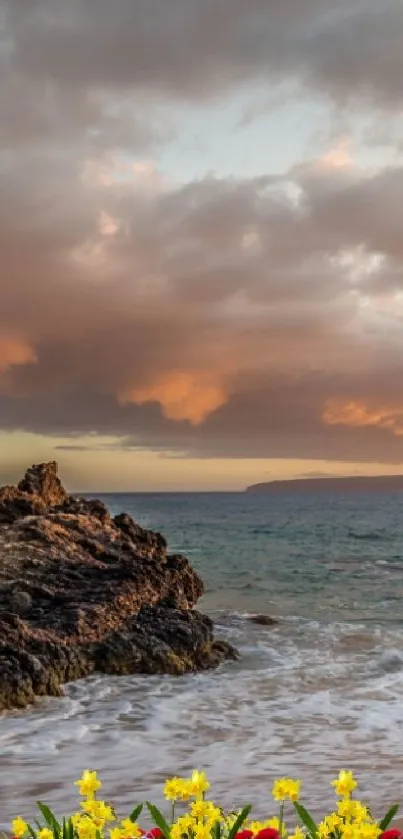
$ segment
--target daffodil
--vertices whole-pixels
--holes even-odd
[[[186,801],[190,796],[189,781],[178,777],[174,777],[167,780],[164,787],[164,793],[166,800],[172,801],[174,802],[179,800]]]
[[[357,783],[352,772],[351,771],[341,770],[339,773],[338,778],[333,781],[332,785],[334,788],[337,795],[343,797],[349,797],[354,790],[357,786]]]
[[[97,832],[97,828],[91,818],[85,815],[76,821],[75,829],[79,838],[80,839],[95,839]]]
[[[37,835],[39,839],[54,839],[54,835],[51,829],[45,827],[39,830]]]
[[[79,789],[80,795],[90,799],[94,797],[95,793],[99,790],[102,785],[95,771],[85,770],[84,771],[81,778],[74,783]]]
[[[197,823],[195,819],[188,815],[184,815],[177,820],[171,827],[171,835],[172,839],[182,839],[183,836],[188,836],[191,831],[192,833]]]
[[[196,839],[211,839],[211,826],[208,824],[204,824],[199,822],[193,829],[193,834]]]
[[[305,839],[305,835],[303,831],[300,827],[297,826],[294,831],[294,832],[288,835],[288,839]]]
[[[121,825],[122,832],[127,839],[138,839],[141,834],[139,827],[135,822],[133,822],[128,818],[122,820]]]
[[[28,829],[28,824],[20,817],[18,817],[12,821],[12,828],[14,836],[20,839],[25,835]]]
[[[205,773],[194,770],[192,773],[189,783],[189,790],[191,796],[200,797],[210,788],[210,784]]]
[[[103,824],[106,822],[114,821],[116,818],[113,808],[103,800],[91,799],[91,798],[80,803],[84,811],[88,814],[97,822]]]
[[[287,778],[281,778],[283,779],[276,780],[273,785],[272,794],[275,800],[280,801],[290,800],[290,801],[294,802],[298,801],[300,790],[300,782],[301,781]]]
[[[196,801],[192,802],[191,807],[191,814],[194,818],[199,819],[208,819],[209,821],[216,822],[220,820],[221,816],[221,812],[219,808],[215,806],[213,802],[201,799],[197,799]]]

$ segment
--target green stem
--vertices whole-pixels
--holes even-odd
[[[280,809],[279,828],[279,833],[280,837],[282,836],[282,832],[284,819],[284,809],[285,805],[284,800],[281,804]]]

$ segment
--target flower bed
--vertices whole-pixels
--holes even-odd
[[[170,804],[170,815],[165,817],[156,806],[149,802],[137,805],[127,817],[120,820],[112,804],[98,796],[102,785],[95,771],[86,770],[76,783],[82,800],[76,813],[59,821],[46,804],[38,801],[38,817],[31,825],[18,816],[12,823],[14,839],[138,839],[142,837],[146,839],[403,839],[403,834],[397,829],[389,827],[399,808],[395,804],[382,819],[378,820],[373,816],[369,807],[353,796],[358,785],[351,772],[343,770],[332,784],[336,795],[335,811],[325,815],[318,824],[300,801],[300,781],[286,778],[275,781],[272,791],[273,798],[278,804],[278,815],[263,821],[254,821],[251,817],[251,806],[246,806],[238,811],[226,813],[206,795],[211,787],[204,772],[194,771],[190,778],[172,778],[166,781],[164,789],[165,798]],[[154,826],[146,832],[139,824],[144,806],[148,812]],[[291,813],[293,826],[289,828]]]

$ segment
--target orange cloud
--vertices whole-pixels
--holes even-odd
[[[13,337],[0,337],[0,374],[6,372],[10,367],[34,363],[38,360],[32,348],[26,341]]]
[[[342,425],[350,427],[377,427],[388,431],[398,437],[403,436],[403,406],[393,406],[371,407],[363,401],[356,401],[352,400],[347,402],[340,400],[335,399],[327,401],[322,417],[324,421],[327,425]]]
[[[320,161],[324,166],[333,169],[344,169],[350,167],[355,163],[350,148],[349,137],[341,137],[337,144],[328,150],[322,157]]]
[[[132,402],[139,405],[152,402],[159,403],[165,416],[169,419],[178,421],[188,420],[190,424],[196,426],[202,424],[209,415],[227,402],[227,395],[221,383],[210,374],[195,372],[174,372],[161,378],[152,385],[127,391],[120,398],[120,403]]]

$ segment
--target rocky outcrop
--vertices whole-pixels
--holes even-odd
[[[169,554],[164,536],[143,529],[126,513],[112,518],[102,501],[69,496],[58,478],[57,463],[32,466],[17,487],[6,486],[0,489],[0,710],[26,706],[40,696],[61,694],[63,683],[89,675],[94,671],[112,674],[153,673],[182,674],[214,667],[225,660],[236,657],[236,652],[228,643],[214,639],[212,622],[193,608],[203,592],[203,583],[183,555]]]

